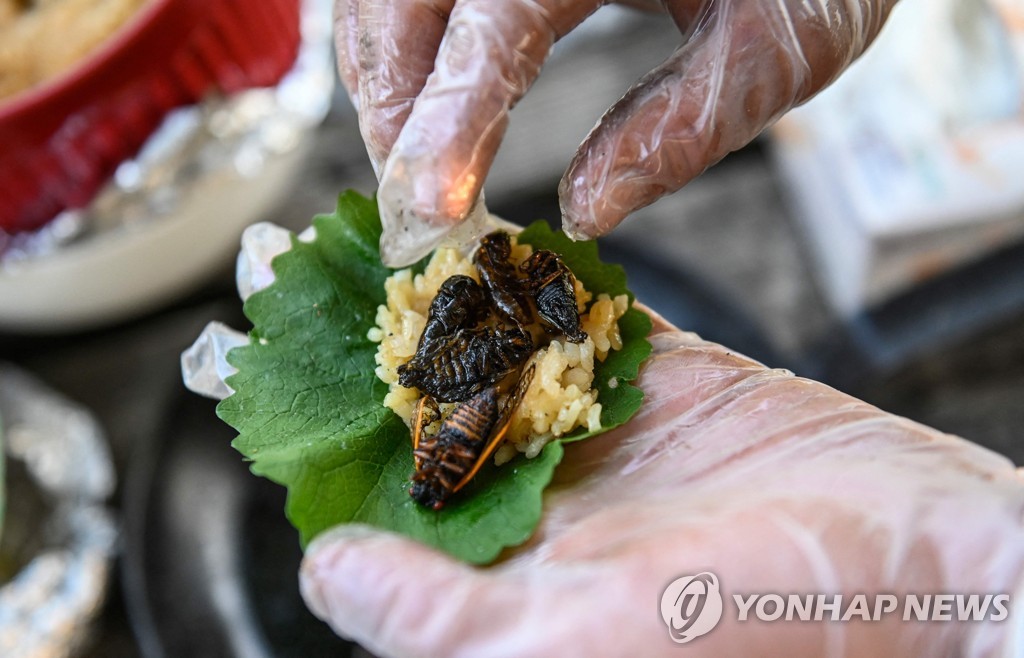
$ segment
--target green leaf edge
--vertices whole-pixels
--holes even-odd
[[[640,367],[652,350],[647,337],[651,329],[650,317],[631,306],[620,322],[624,348],[611,354],[597,370],[595,380],[602,403],[602,429],[595,432],[583,430],[549,443],[540,455],[530,460],[521,457],[499,469],[489,464],[460,497],[439,513],[417,508],[419,515],[433,521],[434,532],[410,532],[408,527],[380,526],[425,542],[469,563],[485,564],[494,560],[504,548],[521,544],[532,535],[541,517],[543,493],[564,453],[563,444],[588,438],[623,424],[636,413],[643,401],[643,391],[629,383],[637,378]],[[303,258],[306,252],[315,249],[322,237],[337,229],[355,247],[367,242],[375,247],[381,231],[375,200],[349,190],[340,195],[335,213],[313,217],[318,237],[311,243],[305,243],[292,236],[292,249],[272,260],[276,283],[250,297],[242,308],[253,324],[249,344],[229,351],[228,362],[240,370],[226,381],[236,391],[240,389],[244,368],[262,339],[274,339],[277,335],[261,335],[258,319],[262,305],[273,305],[278,281],[286,274],[290,258]],[[239,425],[239,415],[246,413],[235,405],[237,394],[222,400],[216,414],[240,433],[231,444],[251,462],[250,471],[287,487],[286,516],[298,530],[303,548],[319,533],[338,523],[359,522],[358,518],[324,520],[304,509],[306,492],[301,491],[303,464],[279,469],[280,464],[264,464],[244,449],[245,432]],[[541,219],[521,231],[519,241],[557,252],[593,293],[627,294],[631,302],[635,299],[626,286],[624,269],[617,265],[600,263],[595,242],[572,243],[564,234],[553,231]],[[484,497],[501,496],[500,482],[514,476],[524,485],[526,477],[538,481],[518,488],[519,523],[498,528],[496,535],[485,542],[447,541],[444,536],[445,519],[453,520],[469,506],[462,503],[477,500],[480,506]],[[377,432],[387,433],[397,423],[409,445],[408,431],[398,417],[380,404],[383,391],[375,398],[380,408],[367,416],[382,416]],[[400,447],[389,457],[376,482],[384,481],[390,468],[399,468],[411,473],[411,450]],[[372,267],[381,278],[379,303],[383,303],[383,279],[393,271],[379,266]],[[375,249],[362,255],[367,262],[380,263]],[[614,282],[597,288],[592,283],[600,278]],[[616,388],[607,386],[613,376],[620,382]],[[619,412],[605,419],[609,406]],[[364,259],[351,259],[358,269]],[[369,323],[359,329],[364,336]],[[422,262],[413,267],[422,271]]]
[[[605,361],[595,368],[595,383],[599,391],[598,398],[602,405],[601,429],[592,432],[581,428],[575,432],[559,439],[563,443],[570,443],[601,434],[625,423],[639,410],[644,398],[642,390],[631,383],[637,379],[641,365],[649,357],[653,348],[647,338],[653,327],[650,316],[634,308],[635,297],[627,287],[625,270],[619,265],[601,262],[595,240],[574,242],[562,232],[554,232],[544,220],[536,220],[516,236],[518,241],[538,248],[548,249],[558,254],[588,290],[594,294],[607,293],[613,297],[624,293],[629,297],[630,307],[618,322],[624,348],[609,353]],[[618,381],[614,389],[609,384],[613,377]],[[617,412],[609,416],[604,411],[614,408]],[[602,280],[614,283],[601,285]]]

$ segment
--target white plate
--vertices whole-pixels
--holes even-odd
[[[0,273],[0,328],[10,331],[33,332],[64,332],[88,329],[138,316],[198,288],[214,272],[227,267],[238,249],[241,232],[251,223],[270,218],[265,215],[288,193],[312,143],[312,133],[306,133],[297,147],[266,161],[257,177],[242,178],[227,172],[199,179],[172,215],[109,230],[59,249],[45,257],[28,260]]]
[[[35,235],[17,237],[20,243],[7,252],[0,266],[0,330],[26,332],[65,332],[89,329],[139,316],[199,287],[216,270],[226,270],[237,250],[243,228],[257,221],[275,219],[266,215],[288,194],[314,142],[317,127],[327,113],[335,82],[332,49],[330,0],[303,0],[301,20],[302,41],[295,65],[275,87],[249,90],[227,97],[212,95],[198,104],[171,112],[133,160],[126,161],[87,209],[53,222]],[[58,235],[68,226],[79,237],[62,240]]]

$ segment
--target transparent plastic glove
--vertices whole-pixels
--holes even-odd
[[[359,526],[335,529],[312,542],[300,573],[303,593],[311,609],[339,632],[382,656],[681,656],[658,610],[662,590],[677,577],[710,571],[718,576],[728,607],[716,629],[684,646],[686,656],[856,656],[1019,655],[1011,645],[1024,628],[1017,598],[1024,561],[1024,484],[1009,461],[976,445],[886,413],[818,383],[764,367],[731,351],[662,325],[640,382],[648,398],[636,417],[622,428],[568,447],[554,484],[545,493],[543,522],[529,544],[507,552],[496,566],[476,569],[401,537]],[[737,622],[731,593],[842,593],[847,600],[856,593],[1011,593],[1010,618],[1003,621],[903,623],[898,613],[877,622]]]
[[[454,226],[469,216],[502,140],[512,108],[536,79],[553,44],[604,3],[600,0],[336,0],[336,39],[341,77],[358,107],[363,138],[380,178],[379,200],[384,226],[381,255],[388,266],[406,266],[428,252]],[[664,0],[663,5],[679,27],[683,43],[664,63],[642,79],[605,115],[580,148],[562,180],[560,190],[564,229],[577,238],[595,237],[612,229],[628,214],[677,189],[732,150],[742,147],[784,112],[815,94],[862,52],[877,33],[896,0]]]

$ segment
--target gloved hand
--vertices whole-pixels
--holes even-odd
[[[335,29],[341,76],[359,111],[361,128],[371,159],[380,176],[379,200],[385,231],[381,248],[385,264],[406,266],[430,251],[454,225],[468,217],[504,135],[510,110],[531,86],[555,41],[572,30],[605,0],[336,0]],[[679,188],[732,150],[742,147],[784,112],[811,97],[861,54],[877,33],[896,0],[662,0],[683,35],[683,45],[633,87],[605,116],[584,142],[560,182],[563,229],[576,238],[596,237],[612,229],[628,214]]]
[[[639,381],[648,399],[635,418],[623,427],[568,447],[556,481],[545,493],[543,521],[534,537],[489,568],[473,568],[404,538],[358,526],[335,529],[312,542],[301,572],[302,591],[310,608],[340,633],[382,656],[681,656],[658,610],[662,592],[676,577],[710,571],[718,577],[728,606],[717,628],[685,645],[686,656],[860,656],[1015,655],[1024,623],[1018,610],[1024,560],[1024,483],[1008,460],[970,443],[886,413],[821,384],[765,367],[721,347],[659,323],[654,352]],[[731,594],[778,593],[842,594],[847,603],[855,593],[1010,593],[1010,618],[1003,621],[902,622],[902,609],[877,621],[738,621]]]

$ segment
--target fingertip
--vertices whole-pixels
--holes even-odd
[[[550,0],[496,3],[489,0],[461,0],[453,6],[430,73],[392,147],[381,181],[381,189],[391,188],[394,197],[404,199],[404,205],[396,206],[434,226],[459,224],[469,214],[480,193],[508,126],[510,111],[532,85],[558,37],[583,20],[601,4],[596,0],[586,0],[569,3]]]
[[[461,222],[469,214],[467,209],[461,217],[450,208],[440,207],[432,194],[436,194],[439,181],[428,175],[417,175],[419,170],[409,165],[400,154],[395,153],[386,163],[377,196],[382,226],[380,249],[382,262],[389,267],[406,267],[420,260],[436,248]]]
[[[636,195],[638,189],[634,186],[624,188],[608,177],[607,167],[595,166],[594,157],[584,144],[559,183],[559,197],[563,230],[572,240],[587,240],[599,237],[611,231],[632,211],[650,202],[642,199],[638,203],[628,197]],[[623,198],[623,192],[632,192]]]
[[[348,524],[323,532],[307,546],[300,568],[300,591],[307,605],[316,616],[327,621],[339,616],[338,611],[350,607],[362,594],[357,586],[353,591],[352,584],[358,580],[359,565],[364,561],[365,549],[359,545],[380,536],[381,532],[370,527],[356,524]]]
[[[337,620],[344,616],[357,619],[357,610],[371,614],[374,609],[401,611],[401,606],[390,606],[389,599],[397,596],[399,588],[412,597],[417,590],[432,589],[439,583],[470,573],[470,568],[433,548],[406,537],[361,524],[346,524],[323,533],[307,547],[300,569],[300,579],[303,594],[311,608],[320,616]]]
[[[431,621],[438,615],[448,615],[449,611],[434,604],[442,599],[455,609],[469,597],[458,594],[474,587],[477,577],[471,568],[432,548],[396,534],[358,525],[345,525],[326,533],[309,545],[300,570],[300,591],[309,609],[342,637],[352,640],[380,655],[408,654],[417,646],[422,653],[429,646],[441,643],[444,638],[431,636],[431,630],[439,626]]]
[[[576,177],[572,175],[572,166],[561,179],[558,188],[558,192],[561,215],[562,230],[572,241],[582,241],[597,237],[593,222],[589,221],[589,215],[581,211],[581,207],[587,205],[576,198],[573,187]]]
[[[875,34],[891,3],[884,3],[880,17],[867,17],[840,8],[837,15],[793,14],[784,3],[718,3],[684,45],[642,79],[606,113],[581,146],[560,185],[564,229],[573,236],[599,236],[613,229],[629,214],[682,187],[731,152],[745,146],[778,117],[820,89],[854,58]],[[695,16],[685,4],[670,8],[679,25],[691,24]]]

